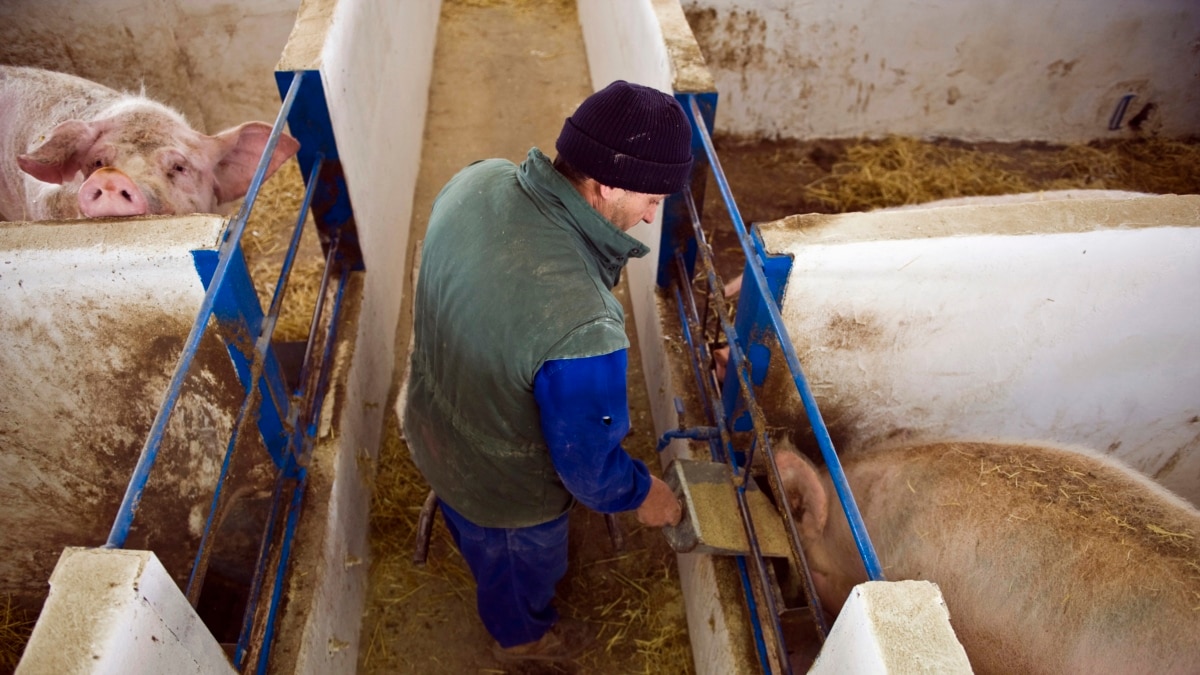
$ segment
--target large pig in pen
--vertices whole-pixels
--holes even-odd
[[[266,149],[272,125],[261,121],[249,121],[211,136],[196,132],[178,112],[145,96],[118,92],[82,78],[42,69],[0,66],[0,218],[22,221],[220,212],[220,207],[246,196],[259,159]],[[283,134],[276,143],[266,174],[267,178],[298,150],[296,139]]]
[[[941,442],[865,449],[848,457],[843,465],[889,580],[933,580],[944,596],[951,623],[976,673],[1156,672],[1185,674],[1200,660],[1200,571],[1197,567],[1200,510],[1124,465],[1084,449],[1041,444],[984,442]],[[823,607],[836,616],[855,585],[868,581],[828,475],[782,444],[775,455],[789,507],[797,512],[799,527]]]

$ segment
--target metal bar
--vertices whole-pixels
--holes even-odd
[[[281,311],[286,288],[303,233],[303,226],[308,215],[317,183],[317,178],[324,160],[323,155],[318,153],[307,181],[305,193],[288,247],[275,288],[270,306],[264,320],[265,325],[259,336],[259,341],[265,341],[269,342]]]
[[[270,557],[270,551],[279,514],[279,509],[286,479],[286,474],[282,469],[277,475],[273,489],[270,511],[268,515],[266,528],[260,541],[260,546],[249,593],[246,610],[244,611],[242,627],[234,652],[233,662],[236,669],[242,671],[254,625],[254,618],[257,612],[258,602]],[[284,459],[290,461],[290,453]]]
[[[1121,128],[1123,119],[1129,104],[1136,96],[1134,93],[1126,93],[1118,101],[1108,123],[1108,129],[1112,131],[1117,131]]]
[[[281,307],[285,291],[303,232],[303,228],[316,184],[316,175],[320,167],[321,159],[319,155],[311,173],[290,242],[275,287],[274,295],[268,312],[261,324],[260,332],[256,344],[250,380],[247,386],[248,393],[240,407],[225,454],[206,520],[201,539],[188,580],[186,594],[193,607],[197,604],[203,585],[212,543],[212,526],[221,519],[217,516],[224,508],[224,488],[229,476],[229,470],[239,437],[249,417],[249,412],[260,399],[258,385]]]
[[[293,491],[287,514],[287,519],[280,557],[276,570],[267,622],[258,657],[257,673],[261,675],[266,673],[269,660],[270,648],[278,606],[282,595],[282,585],[288,563],[290,559],[291,545],[297,525],[307,482],[307,471],[302,467],[298,481]]]
[[[604,516],[607,530],[615,553],[620,554],[624,552],[624,537],[619,523],[615,515],[607,512]]]
[[[337,254],[338,241],[336,237],[327,250],[325,266],[318,292],[318,300],[313,312],[300,378],[288,414],[288,423],[292,431],[283,465],[278,476],[272,498],[272,506],[260,548],[238,643],[235,652],[235,663],[239,668],[246,655],[254,624],[254,618],[270,558],[270,546],[274,539],[274,530],[284,483],[294,467],[299,467],[298,458],[305,453],[295,451],[295,446],[302,443],[308,426],[299,424],[301,412],[301,402],[306,399],[311,377],[311,361],[330,278],[330,269]]]
[[[324,346],[310,407],[305,410],[307,418],[301,443],[304,450],[297,459],[298,473],[282,544],[279,561],[276,567],[270,602],[258,660],[258,673],[266,674],[278,609],[283,593],[283,585],[290,557],[291,545],[298,521],[300,508],[307,481],[307,464],[311,454],[326,390],[327,380],[332,369],[333,353],[344,295],[351,269],[349,265],[341,265],[341,273],[334,300],[328,319]],[[331,246],[331,257],[337,256],[337,248]]]
[[[769,576],[758,540],[756,530],[749,512],[749,507],[746,501],[745,492],[747,485],[745,480],[735,490],[738,503],[738,508],[751,552],[749,558],[753,563],[768,610],[775,638],[777,653],[785,673],[792,673],[780,619],[781,613],[775,601],[775,595],[767,590],[770,586]]]
[[[665,432],[660,438],[656,447],[656,452],[661,453],[672,439],[681,438],[695,440],[709,440],[720,437],[720,430],[716,427],[695,427],[693,428],[682,428]]]
[[[419,513],[416,531],[416,539],[412,561],[414,565],[422,566],[427,562],[429,542],[431,538],[434,516],[438,508],[438,503],[436,493],[430,489]]]
[[[761,623],[759,619],[759,612],[753,588],[750,582],[744,556],[735,556],[736,561],[743,584],[744,594],[747,599],[747,607],[750,614],[756,649],[761,663],[765,669],[769,663],[766,644],[762,634]]]
[[[299,387],[293,398],[293,404],[289,412],[288,421],[294,431],[301,428],[299,417],[301,411],[308,409],[307,402],[312,393],[312,389],[309,385],[313,363],[313,355],[316,344],[316,338],[325,303],[332,268],[340,246],[340,237],[335,233],[333,240],[329,244],[326,261],[318,291],[317,302],[313,312],[304,353],[299,380]]]
[[[289,444],[293,449],[299,446],[301,451],[290,453],[288,464],[281,473],[281,479],[294,478],[297,482],[280,552],[280,559],[277,564],[258,660],[258,672],[265,672],[279,604],[282,594],[282,586],[286,573],[299,505],[306,485],[307,465],[310,458],[328,377],[332,366],[332,357],[343,300],[351,269],[349,265],[341,265],[341,274],[327,321],[322,354],[316,374],[316,381],[311,383],[302,379],[300,385],[313,394],[296,397],[304,401],[303,411],[294,417],[306,417],[294,430],[294,442]],[[315,310],[303,371],[310,374],[312,365],[308,360],[312,354],[313,341],[324,305],[323,299],[327,294],[329,272],[339,254],[336,240],[330,245],[325,272],[319,294],[322,299]],[[247,646],[253,628],[253,613],[248,606],[243,628],[242,638]],[[265,577],[266,561],[261,558],[256,577],[257,586],[261,590],[261,577]],[[243,641],[239,640],[238,654],[244,654]],[[257,593],[251,599],[257,611]],[[296,470],[295,476],[289,476],[291,467]]]
[[[882,569],[836,452],[833,447],[828,431],[807,382],[791,341],[787,337],[780,311],[769,292],[765,277],[756,261],[766,253],[749,237],[718,159],[711,138],[702,124],[696,127],[700,134],[719,188],[729,212],[748,262],[747,267],[753,282],[762,296],[773,327],[779,339],[779,345],[791,373],[850,527],[869,579],[883,580]],[[701,114],[693,97],[688,100],[695,116]],[[748,264],[752,259],[757,263]]]
[[[272,129],[268,142],[252,180],[250,188],[236,218],[226,230],[220,248],[219,262],[201,303],[197,317],[185,342],[182,354],[169,384],[165,398],[157,413],[142,449],[105,545],[106,548],[122,548],[128,536],[150,474],[158,455],[167,424],[181,393],[183,383],[212,314],[215,300],[246,225],[246,220],[265,174],[288,112],[295,98],[301,78],[297,77],[285,100]]]
[[[247,412],[259,398],[257,388],[252,388],[243,401],[238,413],[224,456],[223,461],[213,494],[201,539],[193,562],[185,592],[186,596],[193,607],[197,606],[206,573],[213,540],[212,527],[223,520],[223,514],[218,518],[218,512],[224,509],[224,488],[229,476],[229,470],[241,430],[248,419]],[[255,381],[261,372],[260,362],[256,360]]]
[[[766,421],[760,406],[754,403],[755,397],[750,381],[749,362],[741,350],[723,293],[723,285],[715,270],[711,248],[705,239],[698,213],[689,199],[692,224],[698,243],[699,260],[706,273],[712,301],[719,322],[726,335],[730,349],[730,366],[736,374],[740,395],[751,404],[747,406],[756,433],[745,463],[746,468],[752,466],[755,448],[761,442],[766,449],[769,480],[776,495],[783,495],[782,486],[765,431]],[[802,546],[791,509],[781,509],[789,541],[789,547],[804,582],[804,590],[819,637],[823,641],[829,630],[820,601],[813,584],[807,558]],[[716,406],[713,415],[722,429],[728,425],[723,406]],[[689,299],[688,311],[694,314],[697,310],[690,284],[682,289]],[[738,476],[738,468],[730,452],[730,466],[734,476]],[[744,489],[747,474],[743,474],[743,480],[734,482],[738,490]],[[756,541],[751,528],[748,528],[747,537]],[[693,342],[690,335],[685,334],[688,344]],[[689,319],[688,326],[700,321]]]

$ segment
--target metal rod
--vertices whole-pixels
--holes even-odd
[[[619,554],[624,552],[624,537],[619,522],[614,514],[606,513],[604,516],[607,530],[615,553]]]
[[[274,581],[259,655],[258,670],[260,674],[266,673],[279,604],[283,595],[283,585],[290,557],[291,545],[298,522],[300,508],[307,481],[307,462],[311,455],[325,393],[327,380],[332,368],[332,356],[337,336],[337,330],[345,289],[348,284],[350,269],[349,265],[342,265],[334,302],[329,314],[322,356],[310,408],[305,409],[306,421],[302,441],[303,451],[297,459],[299,471],[289,510],[279,561],[276,567]],[[337,256],[336,248],[330,247],[330,259]]]
[[[745,495],[747,484],[744,482],[734,490],[737,497],[739,512],[751,551],[750,559],[756,567],[756,572],[761,584],[762,594],[769,610],[768,615],[771,618],[778,656],[786,673],[792,672],[783,635],[782,625],[780,621],[781,613],[776,603],[774,594],[767,591],[769,585],[769,575],[758,539],[756,530]]]
[[[226,505],[224,487],[227,482],[240,431],[249,419],[247,412],[259,398],[257,389],[253,384],[239,409],[231,436],[228,442],[199,545],[193,562],[185,592],[186,596],[193,607],[197,606],[206,573],[213,540],[212,534],[213,526],[223,521],[223,511]],[[256,383],[257,376],[261,374],[261,362],[256,359],[253,370],[252,383]]]
[[[431,537],[434,518],[438,505],[436,493],[430,489],[419,514],[416,530],[416,541],[412,560],[414,565],[423,566],[427,561],[429,544]]]
[[[306,420],[301,443],[302,451],[295,459],[299,472],[295,479],[299,481],[292,496],[292,506],[288,511],[288,520],[274,582],[271,587],[271,597],[266,614],[266,624],[263,630],[263,646],[258,657],[258,673],[265,673],[272,640],[275,636],[275,622],[283,592],[283,580],[286,576],[295,528],[300,516],[300,506],[307,482],[307,465],[312,455],[313,443],[317,435],[317,425],[320,421],[320,409],[324,403],[329,377],[334,361],[334,348],[337,343],[337,324],[341,318],[342,302],[349,281],[350,265],[341,264],[341,275],[334,293],[334,303],[329,312],[329,322],[325,324],[324,348],[317,373],[317,381],[312,386],[313,394],[308,400],[309,407],[305,408]],[[330,258],[337,257],[336,247],[330,246]]]
[[[760,615],[753,586],[750,582],[745,556],[734,556],[744,588],[744,594],[747,600],[747,607],[750,614],[756,649],[761,664],[766,668],[769,663],[769,659],[765,640],[762,633]]]
[[[259,551],[248,597],[247,606],[244,612],[242,627],[234,652],[233,662],[236,669],[240,671],[246,657],[257,611],[258,602],[270,557],[271,545],[275,539],[274,535],[286,479],[286,472],[281,470],[276,476],[265,530],[259,544]],[[285,460],[291,457],[287,455]]]
[[[258,656],[257,674],[262,675],[266,673],[270,654],[270,647],[279,603],[282,596],[282,586],[290,556],[291,546],[298,523],[302,502],[307,482],[307,472],[302,466],[298,482],[294,488],[288,510],[284,536],[272,592],[267,621]]]
[[[656,447],[656,452],[661,453],[673,439],[680,438],[695,440],[709,440],[720,437],[720,430],[716,427],[694,427],[667,431],[660,438]]]
[[[1109,120],[1108,129],[1112,131],[1120,130],[1122,124],[1123,118],[1127,111],[1129,103],[1134,99],[1136,95],[1132,93],[1127,93],[1120,98]]]
[[[312,368],[311,362],[330,277],[330,270],[336,257],[340,239],[336,234],[327,251],[324,271],[318,293],[318,300],[314,309],[297,391],[292,394],[288,417],[290,432],[287,450],[272,498],[272,505],[267,527],[261,543],[241,632],[235,652],[235,664],[240,666],[246,655],[253,629],[258,602],[270,557],[270,546],[274,539],[274,531],[284,484],[292,467],[297,466],[302,474],[303,467],[299,458],[305,455],[305,450],[296,450],[297,445],[303,446],[308,425],[300,423],[301,402],[307,400]]]
[[[760,406],[755,403],[756,398],[749,377],[749,363],[739,345],[724,295],[712,292],[713,300],[711,306],[716,311],[719,324],[726,333],[730,350],[730,364],[736,374],[740,393],[745,400],[755,434],[744,466],[752,466],[755,449],[761,441],[766,451],[769,481],[776,496],[783,495],[782,486],[765,431],[766,421]],[[790,549],[804,583],[804,590],[819,637],[823,641],[829,630],[820,601],[812,581],[810,569],[790,509],[784,508],[782,514],[787,530]],[[690,197],[686,200],[696,234],[700,261],[707,274],[710,289],[724,286],[713,264],[711,248],[704,238],[697,209]],[[689,285],[681,290],[689,299],[687,312],[696,313],[696,305]],[[726,424],[724,407],[716,406],[714,417],[723,428]],[[735,488],[744,489],[747,474],[743,473],[741,482],[735,480]],[[677,268],[683,270],[682,257],[677,254]],[[731,463],[731,470],[737,475],[738,467]],[[685,334],[688,344],[693,342],[691,336]],[[748,529],[747,536],[752,538],[752,534]],[[696,321],[688,320],[689,326]],[[681,305],[679,312],[685,311]]]
[[[758,264],[748,264],[747,268],[753,281],[762,297],[772,325],[778,336],[780,348],[791,373],[849,525],[869,579],[883,580],[882,569],[827,429],[807,382],[791,341],[787,337],[780,311],[769,291],[763,272]],[[747,260],[757,259],[752,251],[760,256],[765,256],[749,237],[718,159],[710,136],[703,124],[696,126],[710,161],[716,181],[731,217]],[[700,113],[694,94],[688,98],[693,114],[699,119]]]
[[[323,153],[318,153],[315,158],[308,177],[305,193],[281,269],[265,320],[270,326],[261,331],[259,340],[270,340],[281,309],[291,271],[296,257],[303,232],[303,228],[310,210],[312,200],[318,180],[318,176],[324,161]]]
[[[323,156],[318,154],[312,169],[290,242],[278,276],[272,301],[268,313],[262,322],[255,349],[247,395],[240,406],[213,495],[200,542],[189,577],[186,594],[192,605],[196,606],[202,589],[212,543],[212,526],[220,520],[219,514],[225,509],[224,490],[238,439],[249,418],[249,412],[261,399],[258,389],[266,358],[301,238]]]

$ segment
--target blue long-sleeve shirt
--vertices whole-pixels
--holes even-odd
[[[546,361],[534,378],[534,395],[540,410],[540,424],[556,470],[567,489],[588,508],[604,514],[637,509],[649,493],[651,481],[649,471],[644,463],[630,456],[620,444],[630,429],[626,383],[627,351],[623,349],[601,356]]]

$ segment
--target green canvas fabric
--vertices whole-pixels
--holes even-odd
[[[647,255],[649,248],[598,214],[536,147],[521,165],[495,158],[472,164],[453,177],[436,198],[422,250],[414,316],[414,342],[405,415],[405,434],[415,462],[440,498],[475,524],[490,527],[523,527],[547,522],[568,510],[574,500],[558,478],[542,435],[533,390],[534,377],[544,361],[604,355],[628,347],[623,310],[611,291],[629,258]]]

